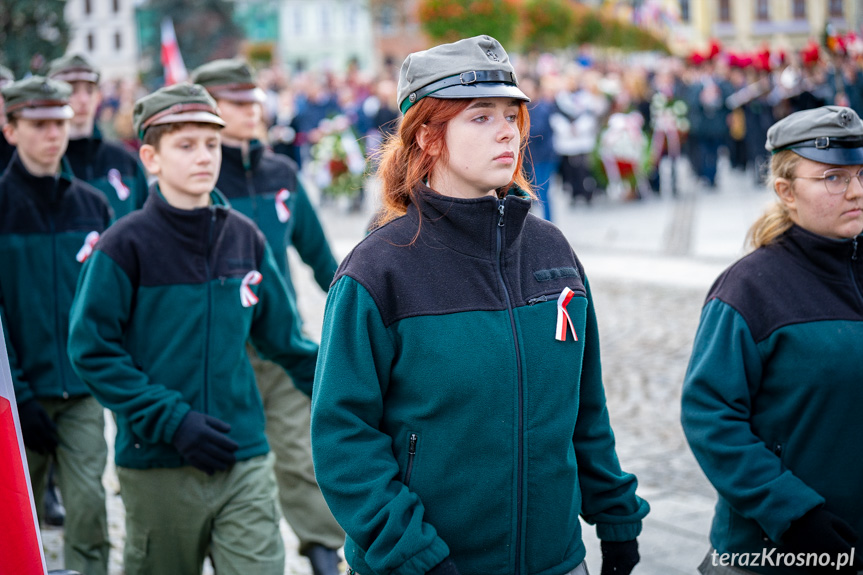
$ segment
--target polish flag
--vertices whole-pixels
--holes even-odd
[[[169,86],[186,80],[188,76],[187,71],[180,52],[175,33],[173,24],[171,18],[166,18],[162,20],[161,29],[161,62],[164,69],[165,81],[165,85]]]
[[[3,519],[0,523],[0,563],[3,567],[3,572],[14,573],[18,575],[44,575],[46,570],[38,521],[31,488],[25,451],[18,418],[17,407],[4,338],[0,335],[0,455],[0,507],[3,511]],[[0,324],[0,333],[3,328]]]

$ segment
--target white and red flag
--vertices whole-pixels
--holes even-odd
[[[185,81],[189,77],[179,49],[172,20],[169,17],[162,20],[161,29],[161,60],[164,70],[164,82],[166,86]]]
[[[17,410],[17,406],[4,338],[2,334],[3,326],[0,324],[0,507],[4,519],[0,523],[0,563],[3,573],[14,573],[18,575],[44,575],[46,571],[37,516],[33,498],[25,452]]]

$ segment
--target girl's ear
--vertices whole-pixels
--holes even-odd
[[[417,143],[421,149],[431,156],[437,156],[439,153],[439,145],[431,145],[428,126],[424,124],[419,127],[416,138]]]
[[[781,202],[792,212],[796,210],[796,197],[793,190],[792,181],[786,178],[777,178],[774,183],[774,191]]]

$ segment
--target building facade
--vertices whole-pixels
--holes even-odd
[[[138,46],[135,13],[136,0],[67,0],[65,8],[65,18],[70,27],[70,41],[67,49],[67,53],[82,53],[102,70],[102,76],[105,80],[134,78],[137,74]]]

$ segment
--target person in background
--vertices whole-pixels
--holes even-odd
[[[102,476],[108,456],[104,432],[104,411],[82,380],[74,373],[67,354],[70,309],[82,264],[88,259],[96,242],[112,220],[111,208],[100,192],[65,171],[61,162],[68,141],[69,121],[74,113],[68,104],[72,89],[65,83],[34,76],[2,87],[7,122],[2,128],[7,141],[18,149],[0,180],[0,311],[35,502],[43,501],[49,465],[55,461],[57,480],[66,509],[64,540],[65,567],[89,575],[107,575],[110,546]],[[42,505],[36,505],[39,516],[44,519]]]
[[[526,102],[505,49],[490,36],[479,36],[408,55],[400,71],[397,104],[404,115],[397,134],[385,143],[379,173],[383,183],[384,212],[381,223],[344,260],[329,291],[312,402],[312,447],[318,481],[331,509],[347,533],[345,551],[351,574],[447,575],[481,573],[587,574],[579,515],[596,526],[603,553],[603,574],[628,575],[639,560],[637,537],[649,506],[635,494],[636,478],[620,470],[605,402],[595,310],[584,270],[565,238],[552,224],[529,214],[533,196],[522,169],[530,122]]]
[[[553,142],[554,135],[551,123],[551,115],[556,111],[555,100],[555,86],[550,77],[544,77],[537,82],[535,78],[523,83],[524,92],[533,100],[529,106],[530,118],[530,138],[525,159],[529,166],[532,182],[536,187],[539,202],[542,208],[544,218],[552,222],[552,214],[550,194],[552,179],[558,168],[559,158],[555,152]]]
[[[14,146],[9,143],[1,131],[0,132],[0,175],[5,169],[11,160],[15,150]],[[14,75],[11,70],[3,66],[0,66],[0,89],[14,81]],[[6,115],[4,109],[4,98],[0,96],[0,131],[6,123]]]
[[[863,502],[857,489],[863,482],[863,458],[859,457],[863,423],[855,407],[863,402],[860,374],[863,370],[863,257],[859,246],[863,229],[863,123],[850,107],[828,106],[791,114],[769,129],[766,148],[772,155],[767,183],[778,199],[754,224],[749,235],[755,250],[724,271],[707,294],[683,386],[681,418],[687,440],[705,474],[717,490],[718,499],[710,535],[711,548],[698,570],[704,575],[857,573],[863,566],[860,536],[863,532]],[[722,565],[716,558],[726,553],[760,557],[782,555],[803,557],[807,564]]]
[[[104,140],[95,120],[102,97],[99,87],[100,73],[83,55],[71,54],[53,61],[50,65],[48,75],[53,79],[68,82],[73,88],[70,104],[75,113],[70,123],[70,141],[65,157],[68,161],[74,174],[102,191],[111,204],[115,217],[119,218],[142,206],[147,196],[147,179],[136,157],[121,145]]]
[[[261,126],[264,93],[256,84],[251,68],[242,59],[220,59],[204,64],[192,72],[190,80],[205,87],[216,101],[225,124],[221,132],[222,162],[216,187],[225,194],[233,208],[251,218],[263,232],[274,251],[276,262],[289,290],[294,293],[286,251],[293,246],[304,262],[312,268],[316,282],[324,292],[328,290],[337,266],[317,215],[299,179],[296,164],[286,157],[267,150],[255,137]],[[300,540],[300,553],[309,558],[314,575],[337,575],[340,560],[336,551],[344,545],[344,533],[329,511],[315,479],[310,442],[310,399],[290,383],[290,377],[279,365],[261,358],[251,345],[247,347],[266,415],[266,433],[275,461],[275,469],[282,513]]]

